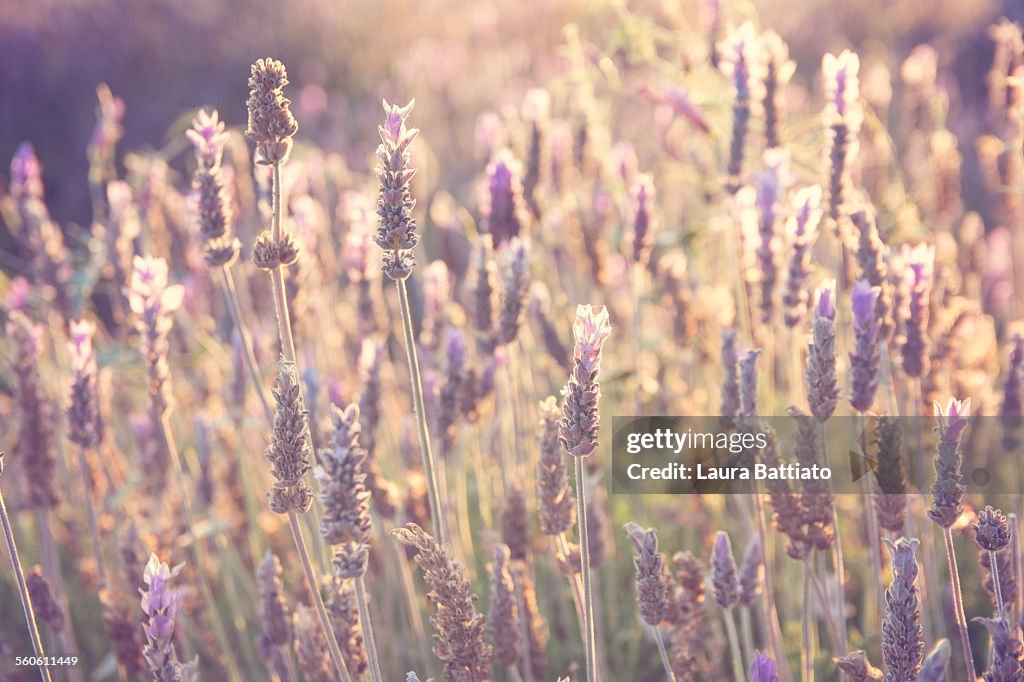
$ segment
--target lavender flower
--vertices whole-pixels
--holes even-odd
[[[975,618],[975,622],[981,623],[989,633],[992,642],[993,656],[992,662],[984,677],[985,682],[1020,682],[1024,677],[1024,670],[1021,665],[1024,661],[1024,648],[1020,626],[1002,617],[993,619],[983,618]]]
[[[829,161],[829,215],[838,230],[842,207],[849,189],[849,173],[856,157],[858,147],[857,138],[863,118],[859,102],[859,58],[855,53],[845,50],[837,56],[827,53],[822,60],[822,69],[826,93],[826,105],[823,115],[824,122],[830,136]]]
[[[270,509],[276,513],[284,514],[290,511],[305,512],[312,503],[313,493],[302,478],[311,468],[312,450],[307,412],[302,395],[301,386],[295,364],[283,360],[279,361],[277,379],[272,393],[276,404],[271,440],[265,451],[265,457],[271,464],[271,472],[277,480],[268,494]]]
[[[260,603],[260,630],[257,642],[257,650],[264,661],[271,662],[276,658],[275,648],[290,644],[292,636],[290,618],[283,591],[283,585],[280,578],[282,571],[280,560],[268,549],[256,572],[259,583]]]
[[[491,236],[495,249],[520,234],[525,218],[522,208],[522,167],[509,150],[503,150],[497,153],[487,169],[489,197],[489,202],[485,208],[486,230]]]
[[[772,658],[766,654],[755,650],[754,653],[754,659],[750,669],[750,682],[779,682],[779,678],[776,664]]]
[[[180,564],[171,569],[167,564],[160,561],[155,554],[151,554],[143,574],[145,589],[140,589],[142,609],[146,617],[143,627],[147,641],[144,651],[144,657],[155,682],[179,682],[198,679],[194,663],[182,664],[178,662],[173,645],[173,637],[177,614],[181,604],[182,594],[180,589],[171,587],[171,579],[177,576],[182,568]]]
[[[835,336],[835,280],[826,280],[817,291],[812,330],[812,339],[808,346],[808,360],[805,372],[809,405],[812,413],[819,421],[824,422],[833,414],[838,400]]]
[[[67,413],[69,434],[68,438],[74,443],[84,448],[92,448],[100,443],[102,436],[102,423],[98,405],[97,388],[97,363],[92,341],[96,325],[86,320],[71,321],[69,348],[71,359],[72,376],[69,407]]]
[[[441,441],[441,456],[447,455],[452,452],[459,420],[462,415],[462,398],[466,390],[466,384],[470,379],[467,368],[468,350],[463,332],[459,329],[453,328],[447,331],[444,358],[444,378],[438,397],[437,428]]]
[[[550,396],[540,404],[541,418],[538,436],[539,459],[537,472],[538,488],[539,519],[542,532],[546,535],[556,536],[567,531],[575,521],[575,498],[569,485],[567,471],[566,460],[561,449],[559,439],[559,408],[555,396]]]
[[[332,447],[321,450],[315,475],[321,487],[320,495],[324,508],[321,524],[321,532],[326,542],[332,545],[343,545],[337,550],[346,565],[352,568],[351,574],[341,576],[349,578],[366,574],[371,524],[369,513],[370,493],[365,484],[366,476],[361,469],[367,453],[360,446],[359,408],[355,402],[343,410],[332,405]]]
[[[756,175],[755,180],[758,244],[755,251],[761,292],[760,303],[763,322],[768,323],[772,318],[774,307],[774,293],[777,277],[776,257],[779,249],[777,232],[784,178],[788,161],[788,154],[780,149],[768,149],[764,155],[765,168]]]
[[[597,449],[599,425],[598,400],[600,396],[600,386],[598,382],[603,344],[611,334],[608,311],[605,307],[594,308],[590,305],[579,305],[577,309],[577,316],[573,328],[575,338],[574,365],[568,382],[562,392],[563,397],[562,418],[560,425],[560,442],[569,453],[577,457],[587,457]]]
[[[907,498],[905,494],[907,483],[907,475],[902,446],[902,425],[897,417],[881,416],[874,420],[873,438],[878,445],[878,466],[875,473],[882,494],[872,495],[879,525],[883,529],[896,534],[904,528],[907,509]]]
[[[257,163],[271,165],[286,162],[292,147],[292,139],[298,130],[298,125],[291,112],[290,107],[291,102],[283,94],[283,88],[289,83],[285,66],[279,61],[269,58],[257,60],[251,67],[251,74],[248,82],[250,93],[247,103],[248,115],[248,125],[244,135],[257,145]]]
[[[383,250],[383,271],[392,280],[404,280],[410,275],[416,264],[412,250],[420,240],[412,213],[416,201],[411,197],[410,183],[416,172],[410,165],[409,147],[420,131],[414,128],[407,129],[405,122],[415,103],[412,99],[404,108],[389,104],[385,99],[383,104],[386,115],[384,124],[378,127],[381,143],[377,149],[377,156],[380,161],[375,170],[380,186],[377,203],[379,226],[373,241]]]
[[[43,328],[33,323],[22,311],[11,311],[6,326],[6,332],[14,344],[14,356],[12,366],[16,379],[15,391],[17,410],[17,440],[12,454],[22,463],[28,485],[25,505],[29,508],[48,508],[56,506],[60,499],[56,486],[55,466],[56,462],[53,447],[53,408],[43,392],[39,370]]]
[[[971,525],[975,532],[975,541],[981,549],[990,552],[999,552],[1007,547],[1010,542],[1010,532],[1006,517],[1001,511],[990,506],[986,506],[978,515],[978,522]]]
[[[792,252],[786,274],[783,290],[784,321],[787,327],[793,328],[802,321],[807,311],[809,295],[804,285],[810,272],[811,250],[818,236],[818,229],[822,214],[822,193],[819,185],[800,189],[793,202],[793,213],[787,221],[786,230]]]
[[[920,621],[920,605],[917,586],[918,566],[915,555],[919,540],[902,538],[894,542],[884,537],[892,558],[892,582],[885,592],[886,613],[882,623],[882,653],[887,682],[915,682],[924,651],[923,630]]]
[[[851,294],[855,343],[854,351],[850,353],[852,387],[851,406],[859,412],[865,412],[871,407],[879,379],[879,366],[880,356],[878,344],[879,324],[876,314],[876,304],[880,291],[878,287],[870,285],[867,280],[861,279],[854,285]]]
[[[221,170],[221,160],[228,135],[216,109],[210,115],[204,110],[200,110],[186,134],[193,143],[198,166],[193,176],[193,188],[195,192],[200,236],[203,242],[204,257],[208,266],[213,267],[230,265],[238,255],[240,243],[229,234],[232,217],[230,202]]]
[[[136,256],[133,261],[133,271],[128,289],[125,293],[131,310],[138,318],[136,326],[140,335],[140,350],[145,360],[149,387],[149,397],[151,416],[154,422],[164,417],[172,405],[170,382],[170,371],[167,359],[169,345],[167,337],[173,324],[172,314],[180,307],[184,297],[184,287],[180,285],[168,285],[168,266],[166,260],[149,256]]]
[[[795,70],[795,63],[789,59],[789,52],[787,44],[776,32],[768,30],[760,36],[761,59],[764,65],[764,81],[763,106],[765,125],[766,147],[771,148],[781,148],[781,137],[780,132],[783,106],[782,95],[785,88]]]
[[[948,639],[941,639],[935,644],[930,652],[926,656],[919,670],[916,682],[943,682],[945,672],[951,656],[951,646]]]
[[[904,247],[902,257],[907,267],[906,276],[909,292],[908,315],[904,325],[906,338],[902,347],[903,367],[907,375],[913,377],[920,377],[925,369],[928,340],[927,333],[928,315],[930,304],[929,298],[935,253],[934,246],[920,244],[914,248]]]
[[[501,252],[500,269],[502,288],[497,327],[497,341],[501,344],[508,344],[514,341],[522,324],[530,280],[530,250],[528,241],[514,236]]]
[[[711,576],[714,599],[721,608],[728,609],[737,605],[740,597],[740,584],[735,560],[729,536],[724,531],[719,531],[716,536],[711,559]]]
[[[856,258],[861,271],[860,277],[867,280],[870,285],[878,287],[879,292],[875,305],[875,315],[879,325],[879,342],[887,342],[895,326],[894,318],[893,287],[890,281],[888,258],[890,251],[880,237],[874,212],[866,206],[851,213],[850,219],[858,233],[858,247],[856,253]]]
[[[736,331],[728,330],[723,333],[721,353],[724,370],[724,376],[721,389],[722,399],[720,410],[722,416],[726,418],[736,418],[740,413],[739,352],[737,346],[737,340]]]
[[[962,499],[965,489],[961,468],[963,459],[961,444],[962,431],[966,428],[971,404],[971,398],[962,401],[951,397],[945,407],[935,402],[936,430],[939,438],[937,456],[935,460],[936,480],[932,487],[933,503],[928,515],[936,523],[946,529],[950,529],[963,512]]]
[[[520,636],[521,630],[520,613],[515,584],[509,567],[511,560],[509,548],[505,545],[500,544],[495,547],[490,579],[491,590],[487,621],[489,638],[494,646],[495,659],[503,665],[510,667],[516,665],[520,659],[522,644]]]
[[[636,578],[637,600],[641,617],[648,624],[656,628],[667,615],[672,591],[669,574],[664,555],[658,552],[657,536],[654,529],[644,529],[630,521],[624,528],[635,550],[634,564],[636,569]]]
[[[754,91],[759,82],[759,75],[756,71],[759,63],[755,53],[757,38],[754,26],[749,21],[743,23],[724,43],[719,49],[721,60],[719,67],[725,75],[731,78],[733,89],[733,123],[729,155],[727,167],[728,179],[727,189],[734,194],[739,190],[745,152]]]
[[[654,187],[651,175],[642,174],[637,176],[632,189],[632,195],[635,205],[633,225],[633,239],[632,250],[634,263],[645,265],[649,258],[652,239],[651,226],[651,206],[654,196]]]

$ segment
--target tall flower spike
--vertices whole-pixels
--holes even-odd
[[[902,252],[902,258],[907,267],[905,273],[907,288],[909,292],[907,315],[904,326],[905,332],[905,340],[902,347],[903,367],[906,374],[912,377],[919,377],[923,374],[927,360],[928,340],[928,317],[930,306],[929,294],[931,289],[935,252],[934,246],[920,244],[912,248],[905,246]]]
[[[529,242],[519,237],[514,237],[500,253],[500,269],[502,288],[497,327],[497,341],[502,344],[508,344],[514,341],[522,325],[530,281],[530,253]]]
[[[879,364],[880,360],[879,341],[879,324],[876,304],[880,291],[878,287],[870,285],[866,279],[860,279],[854,286],[851,293],[851,302],[855,340],[854,351],[849,354],[851,366],[852,394],[850,402],[854,409],[860,412],[866,412],[871,407],[879,380]]]
[[[636,574],[637,601],[641,617],[648,624],[656,628],[667,615],[672,591],[669,574],[664,555],[658,552],[657,533],[652,529],[645,530],[634,522],[626,523],[624,528],[636,552],[634,559]]]
[[[280,577],[282,570],[279,559],[268,549],[256,572],[259,583],[260,605],[260,630],[257,641],[257,650],[264,661],[272,661],[275,657],[275,649],[289,644],[292,638],[290,618],[287,604],[284,598],[283,587]]]
[[[782,300],[784,309],[784,320],[787,327],[793,328],[802,322],[807,312],[809,297],[805,284],[811,268],[811,250],[818,236],[818,229],[822,214],[822,193],[819,185],[800,189],[793,202],[793,212],[786,224],[786,231],[791,250],[791,254],[785,277]]]
[[[370,493],[365,484],[366,476],[362,469],[367,454],[360,446],[359,406],[353,402],[343,410],[332,405],[332,447],[320,450],[319,465],[314,473],[321,486],[321,500],[324,506],[320,529],[327,544],[343,546],[338,551],[336,562],[340,559],[343,566],[352,570],[341,577],[353,578],[366,573],[371,525],[369,511]]]
[[[740,412],[739,352],[737,345],[737,336],[734,330],[726,330],[723,335],[721,354],[724,370],[724,376],[721,389],[722,399],[720,410],[723,417],[732,418],[739,416]]]
[[[431,589],[427,599],[438,609],[432,621],[436,631],[434,652],[444,663],[445,680],[489,680],[489,664],[494,654],[493,647],[485,640],[486,620],[475,608],[476,595],[471,594],[471,586],[462,565],[455,561],[450,545],[440,545],[417,525],[410,523],[406,527],[393,530],[392,534],[416,552],[415,561],[422,571],[424,580]]]
[[[755,51],[757,39],[755,27],[748,21],[741,25],[718,49],[721,56],[720,68],[725,75],[731,78],[733,87],[732,128],[731,140],[727,168],[727,189],[734,194],[739,190],[745,153],[754,92],[760,82],[760,75],[757,71],[758,61]]]
[[[164,259],[147,256],[135,256],[129,287],[126,294],[130,308],[138,318],[136,326],[140,335],[140,350],[146,362],[151,414],[154,421],[162,418],[171,407],[170,371],[167,359],[169,345],[167,337],[173,324],[172,314],[180,307],[184,297],[184,286],[168,284],[168,265]]]
[[[711,558],[711,576],[714,599],[719,606],[724,609],[732,608],[738,604],[740,595],[740,586],[736,564],[729,536],[725,532],[719,531],[716,537]]]
[[[608,310],[603,307],[594,308],[590,305],[580,305],[577,309],[577,317],[573,327],[575,339],[574,364],[568,383],[562,392],[563,396],[562,419],[560,423],[560,441],[565,449],[574,456],[585,457],[593,453],[598,447],[599,420],[598,401],[600,394],[599,376],[603,344],[611,334]]]
[[[779,678],[776,664],[772,658],[766,654],[759,651],[754,651],[754,659],[750,671],[750,682],[779,682]]]
[[[520,639],[521,627],[519,606],[516,594],[516,587],[510,569],[511,558],[509,549],[506,545],[500,544],[495,547],[490,579],[491,588],[488,615],[488,632],[490,640],[494,644],[495,659],[508,668],[515,665],[520,661],[522,643]]]
[[[919,670],[924,651],[923,629],[920,622],[920,605],[917,586],[918,566],[915,555],[919,540],[902,538],[894,542],[885,537],[891,556],[892,581],[885,593],[886,612],[882,624],[882,655],[887,675],[886,679],[914,681]]]
[[[220,121],[216,109],[210,114],[201,109],[186,133],[193,144],[198,165],[193,177],[193,187],[195,194],[200,238],[203,242],[204,254],[207,265],[212,267],[229,265],[238,255],[240,243],[229,234],[232,217],[230,202],[221,171],[221,162],[224,146],[228,139],[224,122]]]
[[[5,330],[14,344],[14,357],[12,365],[16,379],[17,437],[13,455],[23,466],[28,484],[26,504],[29,508],[44,508],[56,506],[60,498],[57,492],[55,470],[56,463],[53,448],[53,417],[52,406],[43,391],[39,371],[43,328],[33,323],[22,311],[11,311]]]
[[[500,248],[502,244],[520,235],[526,219],[522,206],[522,164],[506,149],[497,153],[487,168],[489,199],[485,212],[487,233],[491,235],[495,249]]]
[[[556,536],[569,530],[575,521],[575,498],[569,485],[566,461],[559,442],[559,419],[560,413],[555,396],[550,396],[540,404],[541,418],[538,436],[540,459],[537,472],[539,516],[541,530],[545,535]]]
[[[835,307],[835,280],[827,280],[817,290],[812,329],[812,337],[808,347],[808,359],[805,373],[807,385],[808,399],[811,411],[818,420],[823,422],[833,415],[838,399],[838,378],[836,370]]]
[[[905,493],[907,485],[907,474],[902,445],[902,426],[898,417],[880,416],[874,421],[873,439],[878,445],[877,457],[878,465],[875,473],[881,493],[872,496],[879,525],[882,529],[895,533],[901,532],[905,523],[908,499]]]
[[[781,203],[788,159],[788,153],[780,149],[772,148],[764,153],[764,168],[755,175],[755,198],[758,238],[755,254],[758,267],[758,282],[760,286],[760,305],[762,313],[762,319],[766,324],[772,320],[774,309],[774,292],[777,279],[777,256],[779,249],[778,226]]]
[[[632,195],[635,205],[633,227],[633,235],[632,252],[634,264],[645,265],[649,259],[652,239],[651,212],[655,192],[652,177],[647,174],[641,174],[636,177],[632,191]]]
[[[928,512],[929,517],[940,526],[947,529],[951,528],[963,511],[962,500],[965,489],[961,468],[963,460],[961,441],[962,432],[966,428],[971,404],[970,398],[962,401],[951,398],[945,407],[935,402],[936,430],[939,439],[935,462],[936,480],[932,487],[933,503]]]
[[[867,280],[869,284],[880,289],[875,303],[876,315],[879,326],[879,341],[887,342],[895,326],[894,318],[893,287],[890,281],[888,264],[889,250],[881,238],[873,210],[866,206],[851,213],[850,219],[857,232],[858,240],[856,259],[860,268],[860,277]]]
[[[850,183],[849,174],[857,153],[858,145],[857,138],[863,118],[859,100],[859,57],[854,53],[845,49],[840,55],[825,54],[822,63],[822,69],[825,87],[826,101],[823,118],[830,137],[829,162],[829,216],[838,230],[843,205],[847,198]]]
[[[165,563],[159,561],[155,554],[151,554],[143,575],[144,589],[140,589],[142,609],[146,617],[143,627],[147,641],[144,651],[145,659],[155,682],[181,682],[198,679],[194,662],[187,664],[179,663],[173,647],[173,638],[177,614],[181,604],[182,594],[180,589],[171,586],[171,581],[180,572],[182,565],[176,566],[172,569]]]
[[[376,153],[380,162],[376,167],[375,172],[380,183],[377,203],[378,229],[373,241],[383,250],[383,271],[391,280],[402,280],[408,277],[415,266],[415,258],[412,251],[419,241],[416,222],[412,215],[415,203],[410,190],[410,183],[416,171],[410,167],[409,147],[419,132],[416,128],[407,129],[405,122],[416,101],[412,99],[404,108],[389,104],[385,99],[383,104],[386,116],[384,124],[378,127],[381,141]]]
[[[766,147],[771,148],[781,147],[781,139],[780,130],[782,122],[782,113],[785,107],[782,98],[783,92],[795,70],[795,63],[789,59],[789,52],[787,44],[776,32],[768,30],[760,35],[760,46],[764,68],[764,85],[763,106],[765,125]]]
[[[277,480],[268,494],[270,509],[276,513],[285,514],[292,510],[304,513],[312,503],[313,493],[302,478],[311,467],[312,448],[309,431],[308,414],[303,400],[300,380],[294,364],[282,359],[278,365],[278,373],[273,392],[276,407],[271,440],[265,451],[265,457],[271,464],[271,472]]]
[[[292,147],[292,137],[298,132],[298,125],[290,110],[290,100],[283,96],[283,88],[289,83],[285,66],[279,61],[269,58],[257,60],[251,67],[251,74],[248,82],[250,93],[247,101],[248,117],[248,125],[245,133],[246,137],[255,143],[257,148],[257,163],[270,165],[286,162]]]
[[[69,440],[84,448],[93,448],[100,442],[102,435],[102,426],[97,397],[97,366],[93,343],[95,325],[87,320],[71,321],[69,346],[72,376],[68,413]]]

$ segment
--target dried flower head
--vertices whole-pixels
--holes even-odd
[[[295,365],[282,358],[278,364],[278,371],[273,393],[276,405],[271,440],[265,451],[265,457],[271,464],[271,472],[277,480],[268,494],[269,504],[272,511],[283,514],[290,511],[305,512],[312,502],[313,493],[302,478],[310,470],[312,452],[307,411],[303,399],[300,381]]]
[[[580,305],[577,309],[577,316],[573,328],[575,338],[574,364],[568,383],[562,392],[563,397],[562,418],[560,425],[560,441],[565,449],[574,456],[585,457],[593,453],[598,447],[599,418],[598,405],[600,394],[599,376],[603,344],[611,334],[608,311],[605,307],[594,308],[590,305]]]
[[[654,529],[643,529],[632,521],[623,526],[636,552],[635,558],[637,598],[640,615],[647,624],[657,627],[665,617],[669,608],[669,601],[673,595],[665,555],[658,552],[657,536]]]
[[[455,561],[451,547],[438,545],[435,539],[414,523],[391,531],[403,544],[410,547],[416,552],[415,561],[422,571],[424,580],[432,588],[427,598],[437,609],[432,621],[436,631],[434,652],[445,664],[445,679],[450,682],[489,681],[489,664],[494,654],[493,647],[485,640],[486,620],[475,608],[476,595],[471,594],[471,587],[462,565]]]
[[[329,670],[329,659],[328,652],[324,646],[324,636],[321,624],[314,610],[306,605],[298,604],[293,614],[294,647],[298,667],[308,682],[329,682],[334,679]]]
[[[25,505],[30,508],[44,508],[56,506],[60,498],[57,491],[55,470],[56,462],[53,447],[53,408],[43,391],[39,370],[39,363],[42,347],[42,326],[33,323],[22,311],[11,311],[6,326],[6,332],[14,345],[14,356],[12,366],[16,379],[15,393],[16,399],[17,438],[13,453],[21,465],[26,477],[27,484]]]
[[[332,405],[333,432],[331,437],[332,447],[321,449],[319,453],[320,465],[316,468],[315,475],[321,487],[320,497],[324,508],[321,524],[321,531],[326,543],[333,545],[348,543],[366,545],[370,540],[371,524],[369,515],[370,493],[365,484],[366,475],[361,471],[367,454],[360,445],[360,428],[358,404],[352,403],[343,410]]]
[[[489,638],[494,646],[495,659],[503,665],[512,666],[518,664],[522,644],[520,640],[521,627],[519,606],[516,591],[516,587],[510,569],[511,558],[509,549],[506,545],[500,544],[496,546],[490,572],[490,583],[491,587],[489,608],[487,617]]]
[[[990,667],[984,676],[985,682],[1018,682],[1024,674],[1022,667],[1024,660],[1024,646],[1022,642],[1021,626],[1003,617],[992,619],[975,617],[974,621],[982,624],[987,630],[992,641],[992,651],[993,655]]]
[[[284,96],[283,89],[289,82],[284,64],[271,58],[257,60],[251,67],[251,74],[248,82],[250,93],[247,100],[248,116],[248,124],[245,136],[256,144],[257,152],[257,162],[270,165],[286,162],[292,147],[292,139],[298,130],[298,125],[290,110],[291,101]]]
[[[416,101],[412,99],[404,108],[389,104],[385,99],[383,103],[386,116],[384,124],[378,127],[381,141],[376,153],[380,162],[376,167],[375,172],[380,183],[377,203],[378,229],[373,241],[383,250],[383,272],[393,280],[407,279],[416,265],[412,250],[419,241],[416,222],[412,215],[416,203],[411,194],[410,183],[416,171],[410,167],[409,147],[418,134],[418,129],[406,127],[405,122]]]
[[[722,416],[728,418],[739,417],[740,410],[739,351],[737,345],[737,336],[735,330],[728,330],[723,333],[721,354],[724,370],[724,376],[721,389],[722,400],[720,410]]]
[[[835,307],[835,280],[827,280],[819,287],[816,297],[811,341],[808,346],[808,360],[805,372],[810,410],[819,421],[825,421],[833,414],[838,401],[838,378],[836,370]]]
[[[982,550],[993,552],[998,552],[1006,548],[1010,542],[1010,531],[1006,517],[1001,511],[990,506],[986,506],[978,515],[978,522],[971,525],[975,532],[975,541]]]
[[[728,534],[723,531],[719,531],[716,536],[711,558],[711,576],[714,598],[717,604],[724,609],[732,608],[738,604],[740,596],[740,586],[736,563]]]
[[[759,537],[755,535],[750,540],[744,553],[740,568],[740,604],[744,606],[753,606],[757,597],[761,594],[764,577],[764,554]]]

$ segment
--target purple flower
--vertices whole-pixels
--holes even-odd
[[[778,682],[779,678],[776,665],[773,659],[767,655],[759,651],[754,651],[754,660],[750,669],[750,682]]]
[[[405,121],[415,105],[415,99],[411,99],[404,107],[390,104],[383,99],[383,107],[386,113],[385,123],[378,128],[383,142],[390,142],[395,146],[403,150],[409,145],[418,133],[418,129],[406,129]]]
[[[828,125],[843,123],[853,131],[858,131],[863,115],[859,107],[859,58],[856,53],[846,50],[838,55],[827,54],[823,57],[822,68],[826,91],[826,119]]]
[[[854,286],[851,293],[851,304],[855,326],[868,330],[872,324],[877,324],[875,320],[875,305],[880,292],[879,286],[871,286],[866,279],[860,279]]]
[[[835,305],[835,279],[830,279],[824,281],[819,287],[816,296],[817,301],[815,309],[815,316],[825,318],[834,321],[836,312]]]
[[[934,412],[940,437],[945,442],[954,443],[958,441],[967,425],[971,406],[971,398],[959,400],[951,396],[944,407],[937,401],[934,402]]]
[[[596,309],[589,305],[580,305],[577,309],[577,317],[573,328],[575,337],[574,364],[568,383],[563,390],[562,420],[559,425],[560,441],[565,449],[574,456],[585,457],[597,450],[599,426],[598,401],[600,394],[600,387],[597,379],[599,374],[602,348],[611,332],[607,308],[601,307]]]
[[[195,146],[196,157],[202,165],[209,169],[219,166],[224,147],[229,137],[225,130],[225,123],[219,120],[219,113],[214,109],[211,115],[203,109],[198,112],[197,116],[193,119],[192,126],[186,133]]]
[[[147,643],[143,653],[150,670],[153,674],[155,680],[173,680],[175,671],[178,666],[172,642],[176,616],[181,604],[182,595],[180,589],[171,588],[171,579],[177,576],[183,565],[175,566],[172,570],[166,563],[162,562],[152,553],[144,570],[143,578],[146,588],[140,589],[142,609],[146,617],[143,627],[147,639]]]
[[[488,231],[491,235],[495,249],[505,242],[519,235],[523,223],[520,205],[522,198],[522,166],[506,148],[497,154],[487,169],[489,197],[489,204],[486,211]]]
[[[41,199],[43,194],[43,187],[41,173],[41,166],[30,143],[25,142],[18,147],[11,161],[11,177],[10,192],[13,198],[20,200],[31,198]]]

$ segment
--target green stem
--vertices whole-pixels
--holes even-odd
[[[988,551],[989,557],[993,587],[996,605],[996,611],[997,617],[1001,618],[1005,617],[1004,609],[1005,605],[1001,587],[997,553],[993,551]]]
[[[246,366],[255,391],[261,403],[268,422],[272,424],[274,412],[263,386],[253,349],[253,344],[242,314],[241,305],[232,271],[225,265],[221,270],[224,293],[233,322],[240,336]]]
[[[744,682],[746,678],[744,671],[738,636],[732,609],[723,609],[723,615],[727,632],[732,662],[734,682]]]
[[[363,634],[365,642],[372,682],[383,682],[376,643],[369,609],[364,577],[360,576],[355,579],[355,587]]]
[[[294,509],[288,509],[288,515],[289,525],[302,566],[308,591],[319,618],[322,629],[326,638],[331,659],[337,675],[345,682],[353,682],[343,658],[320,591],[318,587],[317,578],[302,533],[297,514]]]
[[[79,445],[77,454],[80,476],[83,489],[83,497],[85,504],[87,523],[96,564],[100,591],[104,590],[107,585],[106,571],[101,548],[99,531],[89,483],[89,474],[85,448]]]
[[[419,440],[425,476],[427,480],[434,535],[438,543],[442,545],[447,544],[447,539],[435,461],[432,453],[428,426],[426,418],[421,374],[419,366],[407,287],[404,279],[396,280],[399,297],[406,349],[411,378],[414,410],[417,419]]]
[[[672,669],[670,660],[668,656],[662,635],[659,627],[655,626],[651,626],[654,634],[662,664],[665,670],[669,682],[676,682],[676,677]]]
[[[841,536],[839,527],[837,506],[834,493],[832,496],[831,509],[834,540],[832,546],[832,551],[836,582],[836,611],[839,639],[837,643],[839,658],[847,655],[847,645],[845,633],[846,620],[845,611],[845,572]],[[830,462],[826,425],[826,421],[819,421],[820,426],[823,461],[827,466]],[[823,607],[827,610],[832,610],[828,603],[823,603]],[[829,483],[830,493],[833,493],[831,480]]]
[[[11,560],[12,570],[15,575],[27,628],[29,632],[35,656],[40,658],[44,657],[45,653],[28,591],[13,532],[2,491],[0,489],[0,521]],[[46,682],[52,682],[52,678],[48,667],[40,665],[39,669],[42,679]]]
[[[956,622],[960,636],[968,682],[975,682],[976,678],[974,661],[971,649],[963,603],[961,588],[951,530],[945,527],[943,531],[949,568],[954,611]]]
[[[592,574],[590,563],[589,533],[587,526],[587,519],[584,466],[582,457],[574,456],[576,485],[577,489],[577,521],[580,539],[581,559],[581,570],[583,586],[583,605],[584,627],[583,637],[585,646],[587,682],[597,682],[597,673],[593,617]]]

